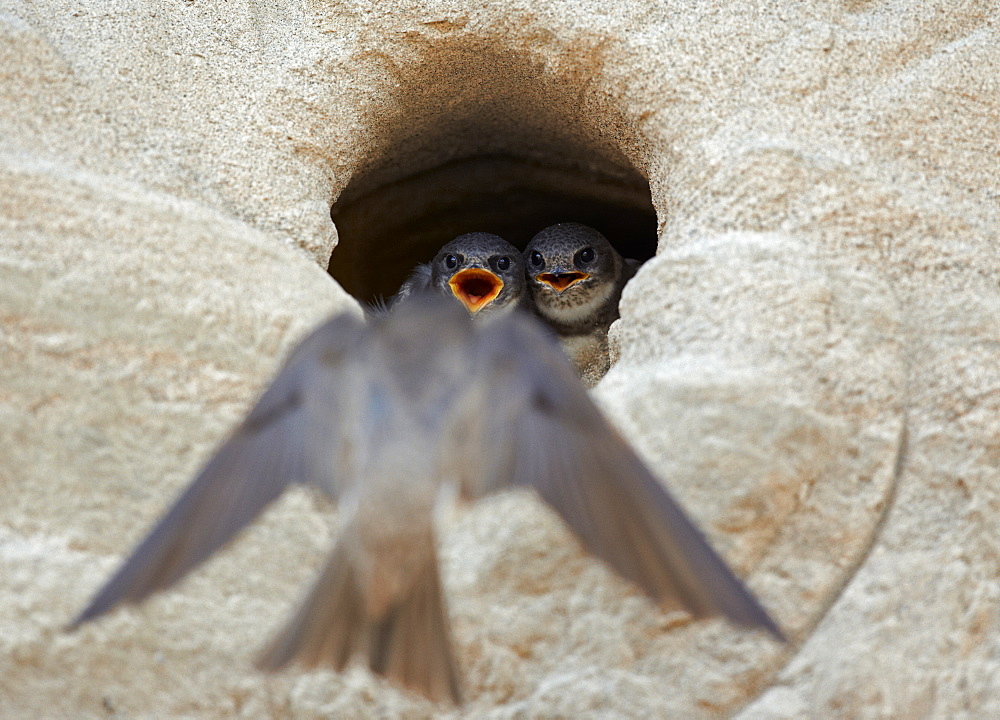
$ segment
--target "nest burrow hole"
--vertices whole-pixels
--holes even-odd
[[[508,56],[484,59],[480,53],[473,64],[451,63],[450,76],[436,80],[450,91],[444,94],[429,92],[435,78],[426,76],[412,84],[416,90],[395,99],[392,111],[371,120],[378,129],[371,154],[359,164],[330,210],[340,239],[332,255],[328,272],[353,296],[364,303],[394,294],[416,264],[429,261],[441,246],[460,234],[477,231],[496,233],[522,250],[535,233],[556,222],[580,222],[600,230],[623,256],[645,261],[656,252],[657,220],[647,180],[622,153],[622,121],[598,116],[604,105],[580,109],[581,87],[586,88],[590,80],[573,79],[573,73],[555,77],[529,62]]]

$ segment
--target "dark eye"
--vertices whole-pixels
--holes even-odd
[[[532,251],[529,258],[532,265],[538,267],[542,266],[544,261],[542,256],[540,252],[536,251]]]
[[[454,255],[450,254],[446,256],[444,261],[447,268],[449,269],[453,269],[457,267],[459,263],[458,258]]]
[[[505,271],[509,269],[511,265],[511,260],[508,256],[504,256],[499,258],[496,262],[497,268],[502,271]]]
[[[582,250],[578,253],[577,257],[580,262],[587,263],[593,262],[596,256],[596,254],[593,248],[587,247]]]

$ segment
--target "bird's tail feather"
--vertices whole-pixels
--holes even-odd
[[[265,670],[278,670],[294,661],[312,667],[328,663],[340,672],[355,655],[362,655],[372,671],[436,701],[462,702],[460,683],[451,647],[450,629],[445,607],[436,557],[433,553],[409,590],[378,617],[371,617],[367,611],[358,576],[342,542],[338,542],[323,572],[296,615],[258,659],[258,666]]]
[[[387,613],[370,627],[369,664],[372,671],[419,691],[434,701],[449,700],[457,705],[462,702],[460,682],[451,647],[450,627],[446,612],[436,556],[431,554],[429,561],[406,597],[390,608]]]

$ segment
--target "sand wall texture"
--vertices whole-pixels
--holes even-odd
[[[240,417],[296,339],[327,313],[359,306],[326,271],[332,255],[344,288],[383,266],[417,259],[398,227],[451,228],[457,213],[526,230],[550,200],[614,213],[656,209],[656,253],[626,288],[612,341],[617,363],[593,393],[788,632],[788,647],[726,625],[665,615],[582,550],[556,518],[528,493],[497,496],[459,513],[440,533],[442,568],[472,717],[1000,718],[1000,11],[996,2],[649,2],[399,0],[371,1],[0,0],[0,601],[0,718],[427,717],[450,713],[355,669],[260,675],[251,662],[303,593],[336,534],[337,512],[302,490],[289,493],[232,545],[170,592],[66,635],[63,628]],[[360,197],[347,216],[340,246],[330,205]]]

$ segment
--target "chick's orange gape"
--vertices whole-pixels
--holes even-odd
[[[571,272],[569,273],[544,273],[537,276],[537,278],[557,291],[561,293],[579,281],[584,280],[590,277],[589,273],[577,272]]]
[[[471,312],[477,312],[497,297],[504,285],[503,281],[493,273],[487,270],[479,268],[470,268],[458,271],[448,283],[454,294],[466,307]]]

